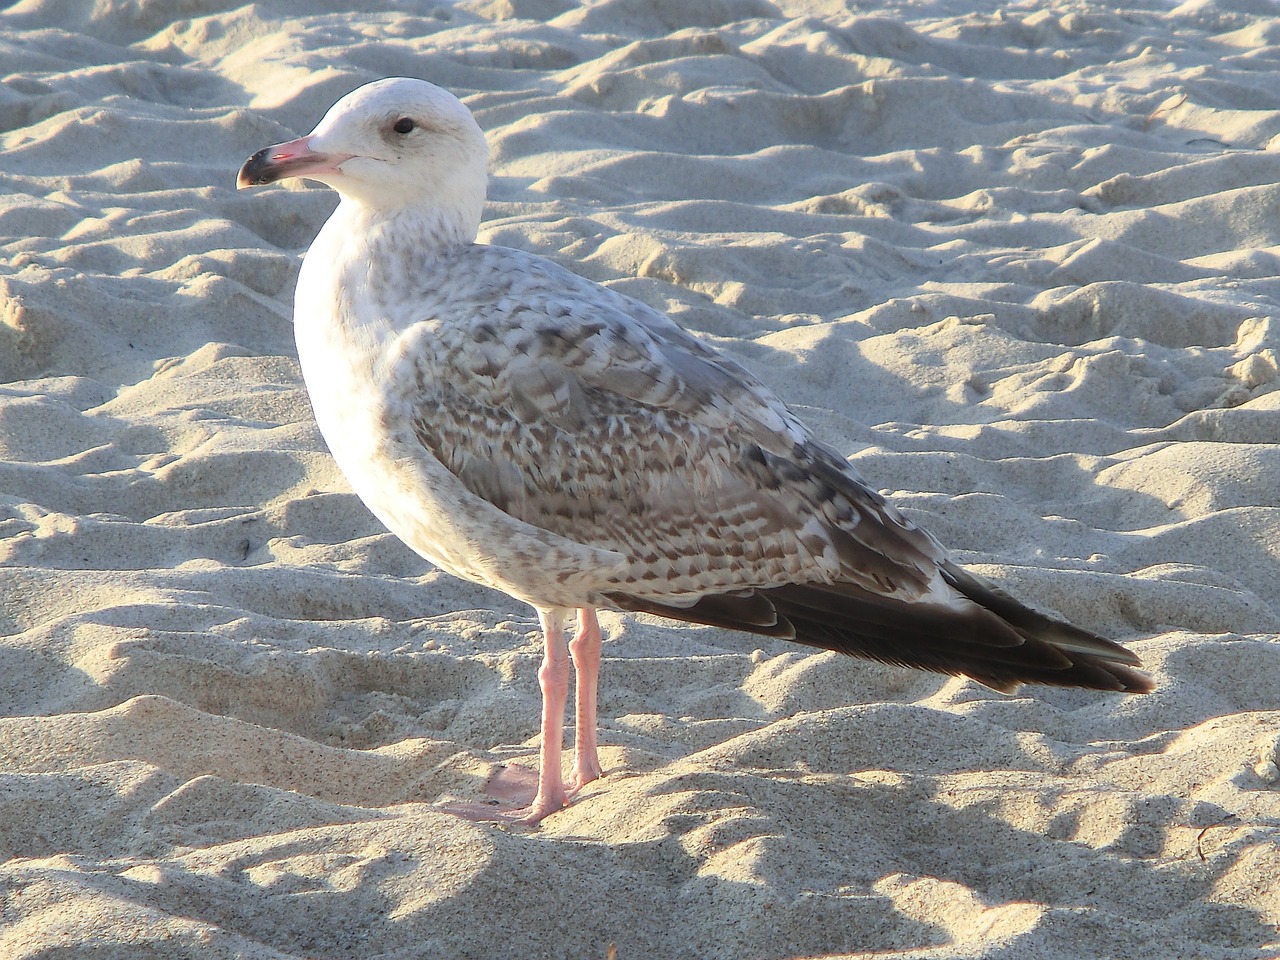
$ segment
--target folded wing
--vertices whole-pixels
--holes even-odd
[[[518,296],[494,298],[466,316],[429,316],[405,333],[398,353],[413,375],[388,379],[413,385],[405,402],[417,440],[471,491],[517,519],[573,541],[625,556],[625,570],[600,581],[596,595],[583,601],[756,632],[898,664],[970,676],[1003,690],[1023,680],[1112,689],[1146,689],[1135,658],[1117,645],[1025,607],[990,583],[953,565],[934,539],[905,520],[842,459],[814,440],[782,403],[745,370],[711,350],[656,311],[544,262],[499,248],[472,247],[475,269],[489,286],[506,271],[519,278]]]

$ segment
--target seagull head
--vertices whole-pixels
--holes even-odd
[[[264,148],[249,158],[238,172],[237,187],[244,188],[299,176],[324,183],[347,199],[372,210],[390,212],[418,208],[458,214],[478,229],[487,181],[487,148],[482,131],[468,109],[448,91],[420,79],[390,78],[363,85],[336,102],[308,136]]]

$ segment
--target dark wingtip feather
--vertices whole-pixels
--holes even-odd
[[[702,624],[791,640],[797,640],[796,628],[786,619],[780,616],[775,606],[759,591],[749,591],[741,594],[712,595],[701,598],[689,606],[679,607],[619,592],[607,594],[606,598],[622,610],[647,613],[679,621]]]
[[[1031,643],[1048,644],[1061,651],[1073,662],[1071,668],[1063,673],[1061,680],[1030,676],[1027,681],[1135,693],[1152,692],[1155,684],[1148,675],[1134,668],[1142,666],[1139,656],[1119,644],[1022,604],[997,585],[952,563],[946,563],[942,569],[943,577],[976,604],[1004,620]]]
[[[608,596],[620,608],[792,640],[805,644],[893,664],[970,677],[1001,692],[1013,693],[1023,682],[1143,694],[1155,688],[1151,678],[1136,668],[1142,664],[1136,655],[1118,644],[1023,605],[993,583],[949,563],[943,569],[944,577],[971,602],[960,606],[910,602],[869,592],[854,584],[796,584],[703,598],[684,608],[619,593]]]

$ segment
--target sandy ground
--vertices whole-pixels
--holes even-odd
[[[5,960],[570,958],[777,960],[790,957],[1247,958],[1280,954],[1280,599],[1280,86],[1280,14],[1270,0],[1075,2],[707,0],[372,2],[361,12],[306,2],[24,0],[0,13],[0,940]],[[306,132],[336,98],[382,75],[417,75],[451,88],[473,108],[493,147],[491,202],[482,239],[531,249],[662,308],[748,366],[962,560],[1034,602],[1133,646],[1160,683],[1146,698],[1030,688],[1019,696],[718,631],[608,613],[601,709],[606,777],[535,833],[460,822],[432,808],[444,798],[471,797],[499,761],[536,759],[537,621],[521,604],[435,572],[382,530],[346,487],[314,429],[288,322],[298,261],[335,199],[305,185],[236,193],[237,165],[258,147]]]

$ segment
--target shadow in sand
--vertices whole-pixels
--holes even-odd
[[[1239,860],[1241,848],[1217,848],[1202,861],[1189,846],[1187,856],[1136,856],[1123,838],[1100,848],[1065,836],[1071,824],[1055,824],[1053,837],[1013,827],[988,805],[962,806],[931,776],[875,778],[701,771],[665,778],[626,811],[586,801],[573,819],[581,835],[564,837],[553,824],[531,834],[465,824],[434,813],[405,811],[377,821],[313,828],[286,836],[216,846],[160,862],[164,885],[102,875],[76,880],[118,900],[211,927],[218,936],[255,947],[244,955],[335,960],[352,956],[487,958],[512,955],[603,958],[611,942],[621,956],[660,956],[677,960],[763,960],[894,951],[897,957],[941,949],[999,957],[1038,955],[1144,957],[1171,936],[1193,956],[1261,957],[1276,941],[1276,931],[1249,908],[1213,901],[1216,887]]]

